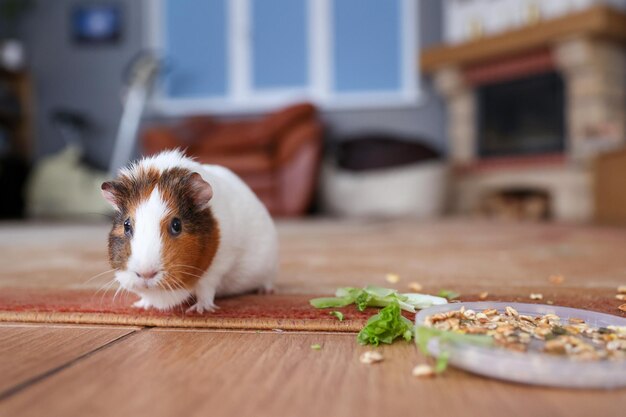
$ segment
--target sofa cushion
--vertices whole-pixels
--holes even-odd
[[[309,103],[302,103],[289,106],[289,107],[270,114],[257,123],[250,132],[252,138],[260,143],[271,144],[284,135],[290,129],[302,122],[315,117],[316,113],[315,107]]]
[[[260,151],[252,152],[248,152],[237,154],[209,154],[211,153],[195,154],[199,162],[206,164],[214,164],[224,166],[232,170],[240,175],[244,175],[257,173],[270,172],[274,169],[272,158],[268,153]]]

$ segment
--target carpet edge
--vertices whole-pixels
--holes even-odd
[[[258,318],[254,320],[245,319],[198,317],[165,317],[133,316],[103,313],[26,312],[0,311],[0,322],[37,323],[62,324],[91,324],[158,327],[197,328],[223,330],[273,330],[277,329],[291,331],[347,332],[352,333],[357,333],[364,324],[360,322],[339,322],[324,320],[299,320]]]

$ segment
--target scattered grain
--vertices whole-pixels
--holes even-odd
[[[464,317],[468,319],[472,319],[475,318],[476,314],[477,313],[473,310],[469,309],[470,310],[466,310],[463,314]]]
[[[564,276],[563,276],[559,274],[552,274],[554,275],[550,275],[548,279],[550,283],[555,284],[553,285],[558,285],[562,284],[565,280]]]
[[[433,368],[430,366],[426,364],[421,364],[416,366],[415,366],[412,371],[413,376],[422,378],[431,377],[435,376],[435,372]]]
[[[381,353],[376,351],[367,351],[360,355],[360,361],[365,364],[372,364],[380,362],[384,359]]]
[[[385,278],[387,282],[394,284],[399,282],[400,280],[400,279],[399,275],[392,273],[387,273]]]
[[[553,313],[537,316],[521,314],[509,305],[502,312],[492,309],[476,312],[462,308],[430,316],[425,319],[425,325],[433,327],[437,329],[475,335],[484,335],[492,337],[496,346],[519,352],[525,352],[533,350],[555,355],[565,356],[577,360],[626,360],[626,326],[591,327],[581,318],[571,317],[566,320]],[[618,308],[626,313],[626,303]],[[421,368],[416,373],[422,373]]]
[[[520,316],[519,315],[519,313],[512,307],[508,306],[505,308],[505,312],[507,316],[516,317]]]

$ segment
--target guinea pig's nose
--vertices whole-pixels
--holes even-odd
[[[152,279],[153,278],[157,275],[158,271],[156,270],[148,270],[150,271],[146,271],[136,272],[136,274],[137,276],[146,280]]]

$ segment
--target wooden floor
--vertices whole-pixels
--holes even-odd
[[[424,361],[413,345],[404,342],[381,348],[385,361],[368,367],[357,359],[366,348],[358,345],[353,334],[270,332],[222,332],[218,331],[94,326],[55,326],[4,324],[0,325],[0,417],[9,416],[313,416],[392,416],[396,415],[451,416],[621,416],[626,408],[626,391],[582,391],[539,388],[498,382],[451,369],[443,378],[415,379],[410,373],[414,365]],[[472,225],[457,222],[433,225],[340,223],[281,223],[283,269],[277,290],[284,293],[318,292],[342,284],[384,283],[384,271],[401,273],[400,288],[412,279],[431,286],[494,288],[498,286],[547,288],[549,273],[563,273],[568,287],[613,289],[626,281],[626,231],[558,226]],[[0,287],[15,286],[39,287],[80,284],[107,265],[102,256],[105,226],[8,226],[0,226]],[[322,350],[311,350],[311,344],[321,344]]]

